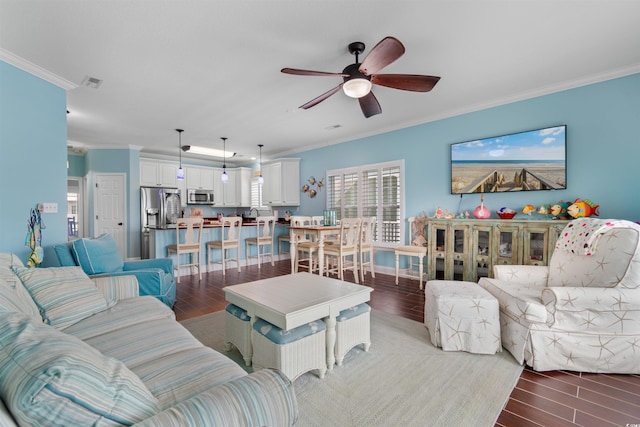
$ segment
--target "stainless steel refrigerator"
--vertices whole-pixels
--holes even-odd
[[[176,188],[150,187],[140,187],[141,209],[141,259],[147,259],[150,257],[149,248],[149,228],[162,229],[166,228],[175,222],[175,220],[181,216],[181,208],[180,191]]]

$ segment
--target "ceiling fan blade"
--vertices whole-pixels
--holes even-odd
[[[317,71],[305,70],[289,68],[284,68],[280,71],[283,73],[295,75],[310,76],[329,76],[348,77],[350,74],[340,73],[327,72]]]
[[[431,90],[440,79],[440,77],[423,75],[399,74],[378,74],[371,76],[371,83],[392,88],[403,90],[421,92],[427,92]]]
[[[377,99],[374,95],[373,92],[369,92],[368,94],[363,97],[359,98],[359,102],[363,113],[366,118],[368,118],[374,115],[380,114],[382,112],[381,107]]]
[[[318,104],[337,92],[342,88],[343,84],[342,82],[341,84],[310,101],[306,103],[299,107],[299,108],[306,109],[310,108]]]
[[[393,37],[386,37],[375,46],[371,50],[362,62],[359,68],[360,72],[366,75],[370,75],[376,72],[395,61],[404,54],[405,49],[402,43],[397,39]]]

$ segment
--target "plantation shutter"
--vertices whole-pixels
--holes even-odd
[[[377,246],[393,247],[403,240],[404,232],[402,225],[402,217],[404,213],[402,184],[403,180],[402,173],[403,161],[396,161],[374,165],[366,165],[361,167],[329,171],[327,173],[327,208],[336,210],[337,218],[376,217],[377,224],[375,228],[374,241]]]
[[[262,207],[262,187],[258,183],[258,178],[253,178],[251,181],[251,208],[255,208],[258,209]]]
[[[396,167],[382,168],[382,242],[399,243],[401,238],[401,205],[400,168]]]

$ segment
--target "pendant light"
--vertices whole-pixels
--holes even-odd
[[[260,174],[258,178],[258,183],[261,187],[264,183],[264,179],[262,173],[262,150],[263,144],[258,144],[260,152],[259,165],[260,170]]]
[[[176,129],[176,130],[179,134],[179,146],[178,144],[179,150],[179,167],[177,171],[177,177],[176,175],[177,180],[184,180],[184,171],[182,167],[181,158],[182,147],[181,140],[181,135],[184,130],[182,129]]]
[[[226,142],[227,138],[222,136],[223,144],[224,159],[223,164],[223,172],[221,176],[221,180],[223,184],[227,183],[229,178],[226,171]]]

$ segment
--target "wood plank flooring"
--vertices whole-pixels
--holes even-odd
[[[640,375],[613,375],[591,374],[563,371],[537,372],[526,367],[497,421],[496,426],[516,427],[531,426],[605,426],[640,427]],[[183,276],[177,288],[177,301],[174,308],[178,321],[225,309],[226,303],[222,287],[282,275],[290,273],[290,260],[276,261],[274,268],[268,263],[262,264],[260,269],[256,266],[244,267],[239,274],[236,268],[227,269],[226,276],[220,271],[203,274],[201,282],[196,276]],[[371,297],[370,305],[375,309],[423,323],[424,311],[424,293],[418,289],[418,281],[401,278],[397,287],[394,277],[378,273],[375,279],[367,274],[365,284],[374,288]],[[353,281],[352,273],[346,273],[346,280]]]

